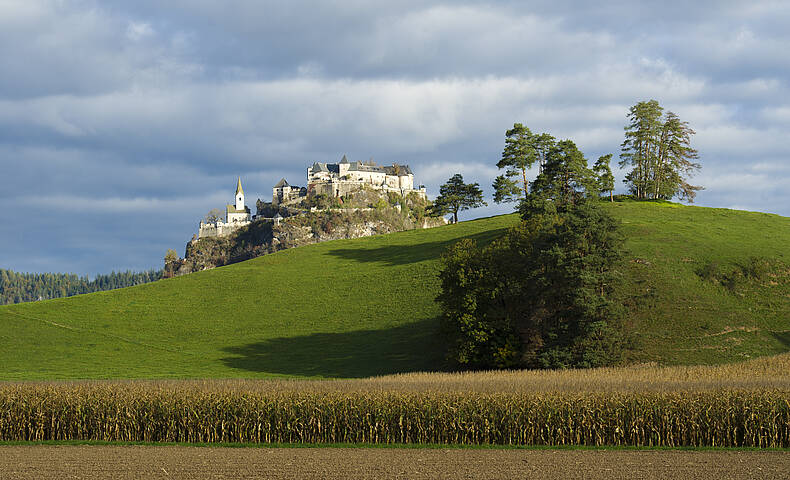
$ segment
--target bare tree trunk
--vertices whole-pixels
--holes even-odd
[[[522,167],[522,176],[524,187],[524,193],[525,199],[528,192],[528,184],[526,176],[526,172],[525,168]]]

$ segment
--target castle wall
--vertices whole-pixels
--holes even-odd
[[[235,213],[227,212],[227,224],[233,224],[241,222],[244,223],[249,223],[249,213]]]
[[[224,222],[208,223],[201,222],[199,226],[198,238],[219,237],[228,235],[244,226],[250,223],[248,220],[247,222],[242,222],[226,223]]]
[[[406,195],[413,191],[425,197],[425,189],[415,190],[413,186],[413,174],[396,176],[378,172],[367,172],[351,171],[347,174],[352,178],[345,180],[339,177],[332,177],[321,175],[310,178],[308,189],[310,195],[324,195],[332,197],[343,196],[356,191],[365,186],[376,189]]]

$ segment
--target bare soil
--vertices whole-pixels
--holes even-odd
[[[73,479],[170,479],[220,479],[243,478],[292,479],[350,478],[374,479],[564,479],[568,478],[583,479],[721,479],[790,478],[790,452],[772,451],[534,450],[407,449],[369,448],[227,448],[164,446],[1,446],[0,451],[0,479],[31,479],[50,478]]]

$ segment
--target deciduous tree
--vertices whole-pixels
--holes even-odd
[[[622,240],[617,231],[617,224],[603,208],[589,199],[561,205],[545,201],[543,211],[534,211],[502,238],[480,250],[472,240],[460,241],[443,256],[440,276],[442,288],[438,300],[442,307],[442,326],[451,343],[449,359],[461,368],[555,368],[599,366],[618,362],[622,350],[623,330],[621,309],[611,298],[616,276],[614,270],[619,260]]]
[[[179,261],[179,257],[176,251],[172,249],[167,249],[166,253],[164,257],[164,272],[163,276],[166,278],[170,278],[174,276],[177,269]]]
[[[223,213],[219,208],[213,208],[208,212],[204,218],[205,223],[214,223],[222,219]]]

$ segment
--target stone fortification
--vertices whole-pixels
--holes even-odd
[[[388,166],[376,165],[372,160],[365,162],[354,161],[350,162],[344,154],[339,163],[315,163],[307,169],[307,187],[300,187],[292,186],[283,178],[273,189],[272,205],[287,204],[307,196],[324,195],[328,197],[341,197],[357,191],[363,188],[370,188],[381,191],[397,193],[404,197],[413,192],[423,198],[427,198],[425,186],[414,187],[414,176],[408,165],[401,165],[395,164]]]
[[[427,201],[426,188],[422,186],[414,187],[414,176],[408,165],[378,166],[372,160],[365,162],[350,162],[345,155],[338,163],[315,163],[307,169],[307,187],[291,185],[284,177],[273,188],[272,204],[269,209],[276,212],[283,207],[287,208],[304,206],[302,200],[321,196],[329,198],[345,197],[365,190],[377,192],[383,195],[394,193],[404,198],[415,196],[421,201]],[[252,222],[250,210],[246,205],[240,177],[237,183],[235,203],[226,205],[225,219],[215,219],[211,221],[200,221],[198,238],[221,237],[227,236]],[[271,220],[278,224],[283,217],[278,214],[262,215],[260,206],[257,218]]]

